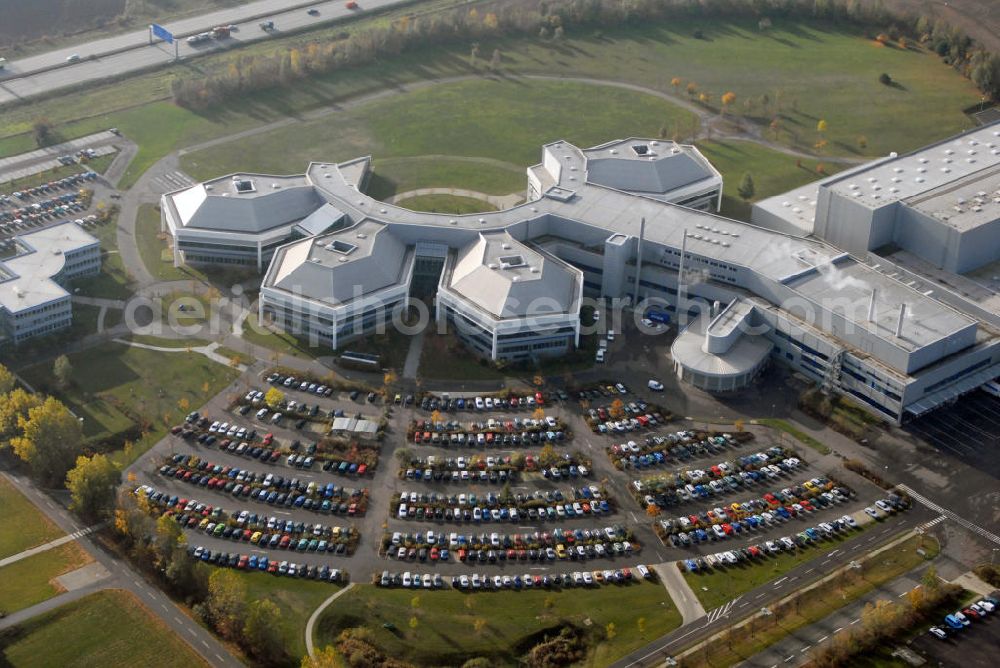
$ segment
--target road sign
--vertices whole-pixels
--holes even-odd
[[[172,44],[174,40],[173,34],[163,27],[157,24],[151,24],[150,27],[153,36],[159,38],[168,43]]]

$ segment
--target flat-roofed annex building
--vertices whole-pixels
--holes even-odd
[[[69,327],[72,323],[71,295],[62,284],[71,279],[100,273],[100,242],[71,221],[15,237],[19,251],[16,256],[0,262],[0,317],[4,333],[10,342],[17,344],[29,338],[51,333]]]

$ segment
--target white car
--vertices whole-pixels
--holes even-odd
[[[663,391],[664,387],[662,383],[654,379],[650,379],[647,384],[650,390],[660,392],[658,391]]]
[[[78,54],[75,53],[68,56],[67,55],[66,61],[71,63],[74,62],[78,62],[81,58],[82,57]]]

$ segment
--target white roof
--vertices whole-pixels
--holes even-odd
[[[306,218],[324,203],[315,190],[302,176],[274,176],[254,174],[237,174],[223,177],[168,194],[164,197],[175,210],[181,227],[230,232],[259,233]]]
[[[5,275],[0,281],[0,306],[13,313],[38,306],[68,295],[67,291],[52,279],[62,271],[65,264],[65,253],[100,244],[98,240],[70,221],[15,237],[27,252],[4,261],[0,266]]]
[[[559,313],[575,312],[583,273],[550,255],[531,248],[515,240],[506,232],[481,233],[477,240],[459,250],[447,281],[447,288],[495,318],[510,318]]]
[[[681,145],[671,141],[665,141],[630,138],[583,150],[586,160],[587,180],[592,183],[630,192],[664,194],[704,180],[716,177],[717,173],[694,147]]]

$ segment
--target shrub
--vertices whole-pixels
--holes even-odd
[[[879,74],[879,82],[884,85],[890,85],[892,82],[890,75],[886,73]]]

